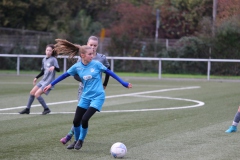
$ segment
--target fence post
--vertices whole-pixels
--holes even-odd
[[[65,74],[66,70],[67,62],[66,63],[66,58],[64,58],[64,68],[63,69]]]
[[[166,39],[166,50],[168,50],[169,46],[169,41],[170,40]]]
[[[114,61],[112,57],[111,60],[111,69],[114,73]]]
[[[211,61],[212,60],[208,59],[208,63],[207,72],[207,79],[209,82],[210,79],[210,75],[211,65]]]
[[[162,71],[161,67],[162,69],[161,64],[161,57],[159,60],[159,67],[158,71],[159,69],[158,78],[161,79],[161,71],[162,73],[161,69]]]
[[[17,75],[20,75],[20,56],[18,54],[17,59]]]

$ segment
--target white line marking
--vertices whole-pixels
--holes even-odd
[[[56,102],[51,103],[47,103],[48,106],[53,105],[61,104],[72,103],[77,102],[77,100],[72,100],[68,101]],[[26,106],[17,106],[19,107],[6,108],[0,109],[0,111],[14,110],[17,109],[26,108]],[[42,106],[39,104],[35,105],[32,105],[31,108]]]
[[[142,97],[153,98],[157,98],[175,100],[188,101],[192,102],[197,103],[196,105],[177,107],[163,108],[145,109],[127,110],[120,110],[104,111],[100,111],[104,113],[115,112],[129,112],[144,111],[148,111],[165,110],[182,109],[198,107],[202,106],[206,103],[200,101],[188,99],[178,98],[167,97],[155,96],[139,96],[142,94],[157,93],[162,92],[179,90],[194,89],[201,88],[198,86],[192,86],[190,87],[174,88],[168,89],[164,89],[151,91],[139,92],[127,94],[116,95],[110,96],[106,96],[107,99],[112,98],[128,96]],[[55,105],[59,104],[74,103],[78,101],[76,100],[72,100],[70,101],[66,101],[49,103],[46,105]],[[19,107],[6,108],[0,109],[0,111],[4,111],[18,109],[24,108],[27,106],[17,106]],[[76,112],[51,112],[51,114],[71,114]],[[39,104],[37,105],[33,105],[30,107],[35,107],[42,106]],[[0,113],[1,114],[20,114],[18,113]],[[30,113],[33,114],[42,114],[40,113]]]
[[[75,114],[75,112],[51,112],[48,114]],[[0,115],[21,115],[18,113],[0,113]],[[42,115],[42,112],[32,112],[28,115]]]

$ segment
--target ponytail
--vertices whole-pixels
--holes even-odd
[[[55,46],[54,50],[57,54],[58,55],[65,55],[69,56],[69,59],[73,61],[71,62],[76,62],[73,60],[75,56],[80,56],[80,52],[81,54],[85,54],[87,49],[91,49],[92,48],[86,45],[81,46],[77,44],[74,44],[66,40],[61,39],[57,39],[54,41],[58,42],[53,46]]]
[[[54,41],[58,42],[53,46],[55,46],[54,50],[57,54],[58,55],[65,55],[69,56],[69,59],[72,59],[79,54],[79,47],[66,40],[61,39],[57,39]]]

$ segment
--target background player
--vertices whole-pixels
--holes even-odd
[[[45,92],[43,92],[44,87],[48,85],[49,83],[55,79],[55,71],[60,72],[60,71],[57,59],[56,58],[56,54],[57,53],[53,52],[54,46],[53,44],[50,44],[46,46],[45,54],[46,52],[46,57],[43,58],[42,62],[42,66],[40,74],[35,77],[33,81],[33,84],[34,86],[30,92],[29,101],[28,99],[27,107],[19,113],[22,114],[29,114],[31,106],[35,98],[36,97],[39,102],[43,107],[44,109],[42,113],[43,115],[47,114],[51,112],[41,95]],[[42,76],[43,75],[44,75],[41,81],[36,84],[37,79]],[[47,92],[44,94],[48,95],[51,89],[54,89],[52,88]]]

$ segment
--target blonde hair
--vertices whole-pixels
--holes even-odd
[[[82,45],[74,44],[66,40],[62,39],[55,39],[56,43],[57,42],[54,46],[55,46],[54,50],[57,54],[58,55],[65,55],[69,56],[69,59],[73,60],[74,57],[78,55],[80,56],[80,54],[85,54],[87,49],[91,49],[92,48],[86,45],[80,46]]]
[[[87,41],[92,40],[98,41],[98,37],[94,36],[90,36],[88,39],[89,40]]]

